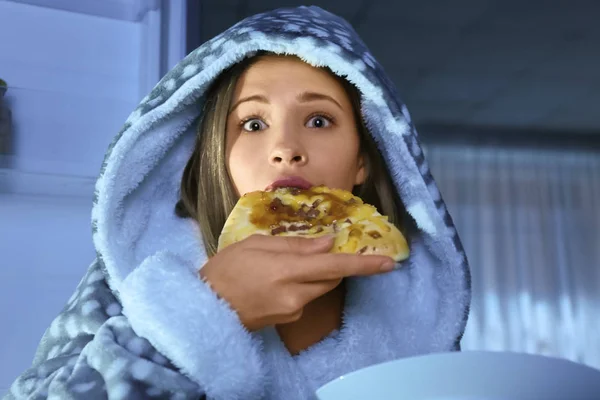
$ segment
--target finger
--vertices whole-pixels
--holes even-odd
[[[395,263],[393,259],[385,256],[369,255],[341,254],[333,254],[318,254],[301,257],[295,257],[291,258],[288,271],[296,282],[305,282],[328,281],[353,276],[367,276],[379,274],[391,271],[394,267]]]
[[[246,241],[248,246],[252,248],[281,253],[308,254],[324,253],[329,251],[332,247],[334,242],[334,235],[328,235],[317,238],[310,238],[295,236],[270,236],[257,234],[249,237]]]

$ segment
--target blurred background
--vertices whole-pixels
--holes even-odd
[[[473,305],[462,349],[510,350],[562,357],[600,368],[600,28],[600,2],[593,0],[412,0],[315,0],[311,3],[339,14],[350,21],[395,82],[416,123],[434,175],[456,223],[472,267]],[[91,239],[90,214],[94,181],[107,146],[136,105],[171,67],[196,47],[244,17],[273,8],[300,5],[299,1],[251,0],[0,0],[0,123],[0,324],[0,394],[7,390],[13,379],[29,366],[44,330],[64,305],[95,255]]]

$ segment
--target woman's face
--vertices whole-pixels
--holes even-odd
[[[264,56],[248,68],[238,81],[227,120],[226,145],[226,158],[228,171],[238,195],[258,190],[264,190],[275,181],[292,177],[299,177],[314,185],[322,185],[351,191],[354,185],[364,182],[365,173],[359,151],[359,136],[351,103],[342,85],[326,71],[315,68],[294,57]]]

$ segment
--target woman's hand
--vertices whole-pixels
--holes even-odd
[[[395,262],[389,257],[369,255],[337,254],[329,253],[333,243],[333,238],[327,237],[312,239],[297,237],[279,237],[260,235],[254,235],[246,239],[227,247],[210,259],[199,271],[200,277],[208,282],[214,291],[227,302],[237,313],[243,325],[252,331],[261,329],[266,326],[287,323],[299,320],[306,304],[335,288],[345,277],[371,275],[392,271]]]

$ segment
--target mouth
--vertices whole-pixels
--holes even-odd
[[[295,176],[293,177],[287,177],[276,180],[265,188],[265,191],[270,191],[274,190],[278,188],[295,188],[305,190],[310,189],[313,185],[305,179],[300,177]]]

